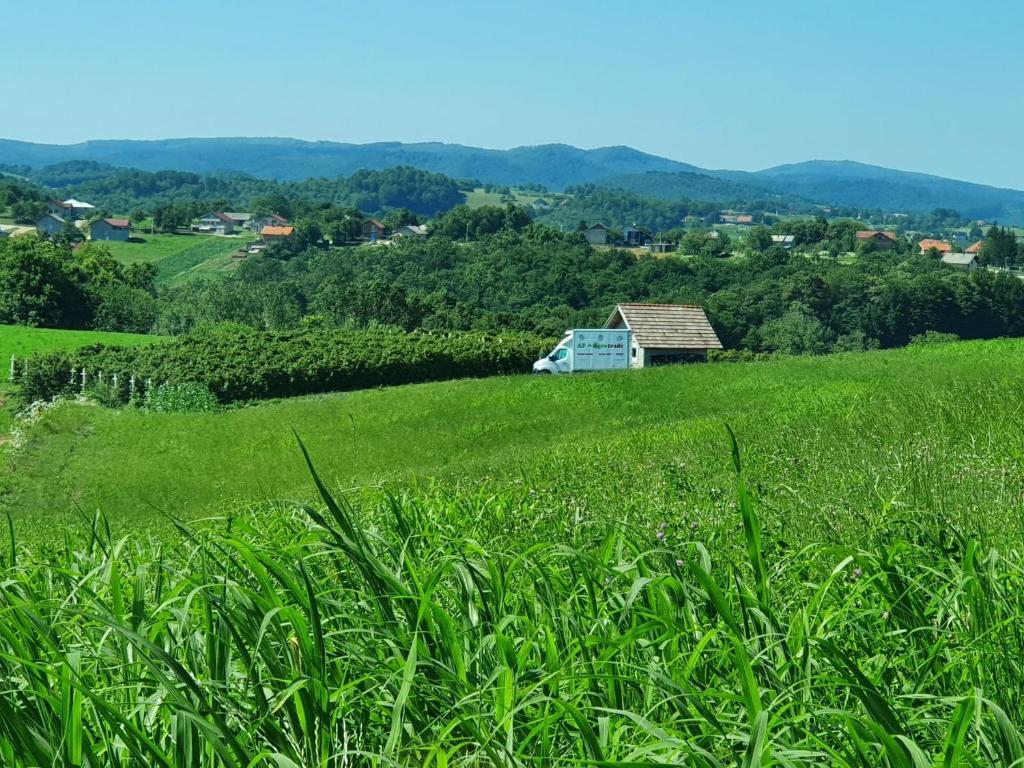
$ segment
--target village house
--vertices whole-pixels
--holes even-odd
[[[363,237],[374,242],[384,238],[386,231],[386,225],[378,219],[373,218],[369,218],[363,222],[362,229]]]
[[[604,327],[611,329],[628,329],[632,331],[631,352],[631,367],[639,368],[655,365],[706,359],[708,350],[723,348],[703,309],[696,305],[642,304],[629,303],[617,305]]]
[[[249,223],[250,228],[255,232],[259,232],[264,228],[270,226],[286,226],[290,223],[288,219],[275,213],[274,213],[255,219],[251,219]]]
[[[965,249],[965,253],[969,254],[978,255],[981,253],[983,247],[984,241],[979,241]]]
[[[231,219],[236,229],[239,228],[251,229],[252,225],[253,215],[250,213],[238,212],[224,212],[224,215]]]
[[[602,223],[597,223],[584,230],[583,234],[588,243],[592,245],[603,245],[607,244],[608,234],[608,229]]]
[[[937,251],[941,254],[947,254],[952,252],[953,248],[950,243],[933,239],[925,239],[919,242],[919,254],[924,255],[933,249]]]
[[[127,242],[130,237],[130,220],[126,218],[104,218],[94,221],[90,226],[90,239],[94,241],[116,241]]]
[[[754,223],[754,219],[753,215],[743,214],[736,214],[728,212],[723,212],[719,214],[719,222],[725,224],[734,224],[738,225],[749,226]]]
[[[406,236],[417,237],[425,237],[427,234],[427,227],[424,225],[406,225],[396,229],[396,230],[392,235],[392,239],[399,239]]]
[[[294,226],[267,226],[260,229],[260,235],[263,241],[268,243],[285,240],[294,234]]]
[[[54,200],[49,201],[49,212],[55,214],[68,221],[74,221],[89,216],[96,207],[86,202],[77,200],[72,198],[64,201]]]
[[[944,264],[965,269],[969,271],[975,271],[978,267],[978,263],[976,255],[967,253],[948,253],[942,256],[941,261]]]
[[[36,229],[38,233],[51,237],[55,236],[63,231],[68,223],[67,219],[55,213],[47,213],[38,220],[36,225]]]
[[[197,224],[193,226],[194,230],[205,233],[223,235],[230,235],[234,233],[235,229],[235,222],[223,212],[210,212],[198,218]]]
[[[671,252],[675,250],[675,244],[670,242],[650,242],[647,246],[648,251],[654,254],[663,254]]]
[[[773,246],[777,246],[787,250],[792,248],[795,243],[795,236],[793,235],[780,234],[780,235],[771,235]]]
[[[628,246],[633,247],[645,247],[653,241],[653,237],[645,230],[632,226],[625,226],[622,233],[624,243]]]
[[[875,230],[863,230],[856,233],[858,244],[862,242],[869,242],[873,244],[876,250],[883,251],[891,250],[897,246],[897,236],[896,232]]]

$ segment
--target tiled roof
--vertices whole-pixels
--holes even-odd
[[[981,252],[984,241],[978,241],[972,245],[967,248],[965,252],[969,254],[977,254]]]
[[[874,238],[878,235],[882,235],[894,242],[897,238],[896,233],[891,231],[868,230],[857,231],[856,235],[858,239],[870,239]]]
[[[943,256],[941,260],[944,263],[952,265],[964,266],[968,265],[976,260],[976,256],[974,254],[964,253],[948,253]]]
[[[933,248],[934,248],[941,253],[948,253],[952,251],[952,245],[947,242],[931,239],[924,239],[919,244],[921,252],[924,253]]]
[[[130,228],[130,219],[124,218],[106,218],[102,220],[111,226],[115,228]]]
[[[618,304],[605,327],[620,327],[624,325],[632,331],[639,347],[652,349],[722,349],[722,345],[702,308],[696,305],[652,304]]]
[[[260,230],[260,235],[264,237],[287,237],[292,235],[294,231],[294,227],[290,226],[265,226]]]

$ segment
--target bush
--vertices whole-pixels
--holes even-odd
[[[217,398],[206,386],[198,383],[165,383],[149,388],[145,393],[142,400],[142,406],[147,410],[160,413],[187,413],[204,412],[216,410],[219,405]]]
[[[176,384],[202,384],[222,402],[289,396],[430,381],[528,372],[533,361],[554,343],[531,334],[435,333],[422,332],[309,330],[282,332],[255,332],[194,336],[139,348],[96,346],[30,358],[29,373],[21,383],[25,399],[48,399],[75,389],[70,380],[70,369],[116,373],[125,380],[134,375],[137,380]]]
[[[909,343],[913,346],[946,344],[956,342],[961,340],[957,334],[951,333],[946,333],[930,330],[917,335],[912,336]]]

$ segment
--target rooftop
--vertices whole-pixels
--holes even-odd
[[[649,349],[722,349],[722,345],[702,308],[696,305],[656,304],[625,303],[617,305],[604,327],[625,327],[632,331],[639,346]]]

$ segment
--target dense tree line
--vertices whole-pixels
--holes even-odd
[[[347,177],[311,178],[296,182],[279,182],[234,172],[206,175],[177,171],[150,172],[137,169],[121,168],[90,161],[74,161],[44,168],[32,177],[37,183],[60,191],[61,195],[84,199],[111,212],[152,211],[159,206],[177,206],[205,212],[212,209],[243,210],[262,208],[284,213],[282,209],[310,209],[325,203],[353,207],[372,213],[405,207],[421,215],[434,216],[464,202],[464,196],[455,181],[445,176],[409,167],[397,167],[379,171],[361,170]]]
[[[514,329],[556,336],[569,327],[601,324],[615,304],[623,301],[696,302],[705,306],[726,347],[759,351],[816,352],[903,345],[913,336],[931,330],[971,338],[1024,335],[1024,282],[985,270],[971,273],[946,267],[933,258],[912,254],[864,253],[852,265],[772,248],[727,261],[707,255],[691,259],[639,257],[623,250],[590,248],[578,233],[561,233],[540,225],[528,225],[519,232],[511,227],[466,244],[441,236],[405,241],[388,248],[313,249],[288,260],[260,257],[247,260],[231,280],[178,287],[164,295],[158,326],[162,332],[181,332],[200,324],[230,321],[268,330],[304,325],[369,327],[380,324],[403,328],[507,330]]]
[[[28,236],[0,240],[0,324],[16,324],[77,329],[148,332],[157,321],[158,314],[155,283],[156,269],[154,265],[141,263],[126,266],[115,260],[103,246],[88,243],[75,248],[66,242],[51,242]]]

